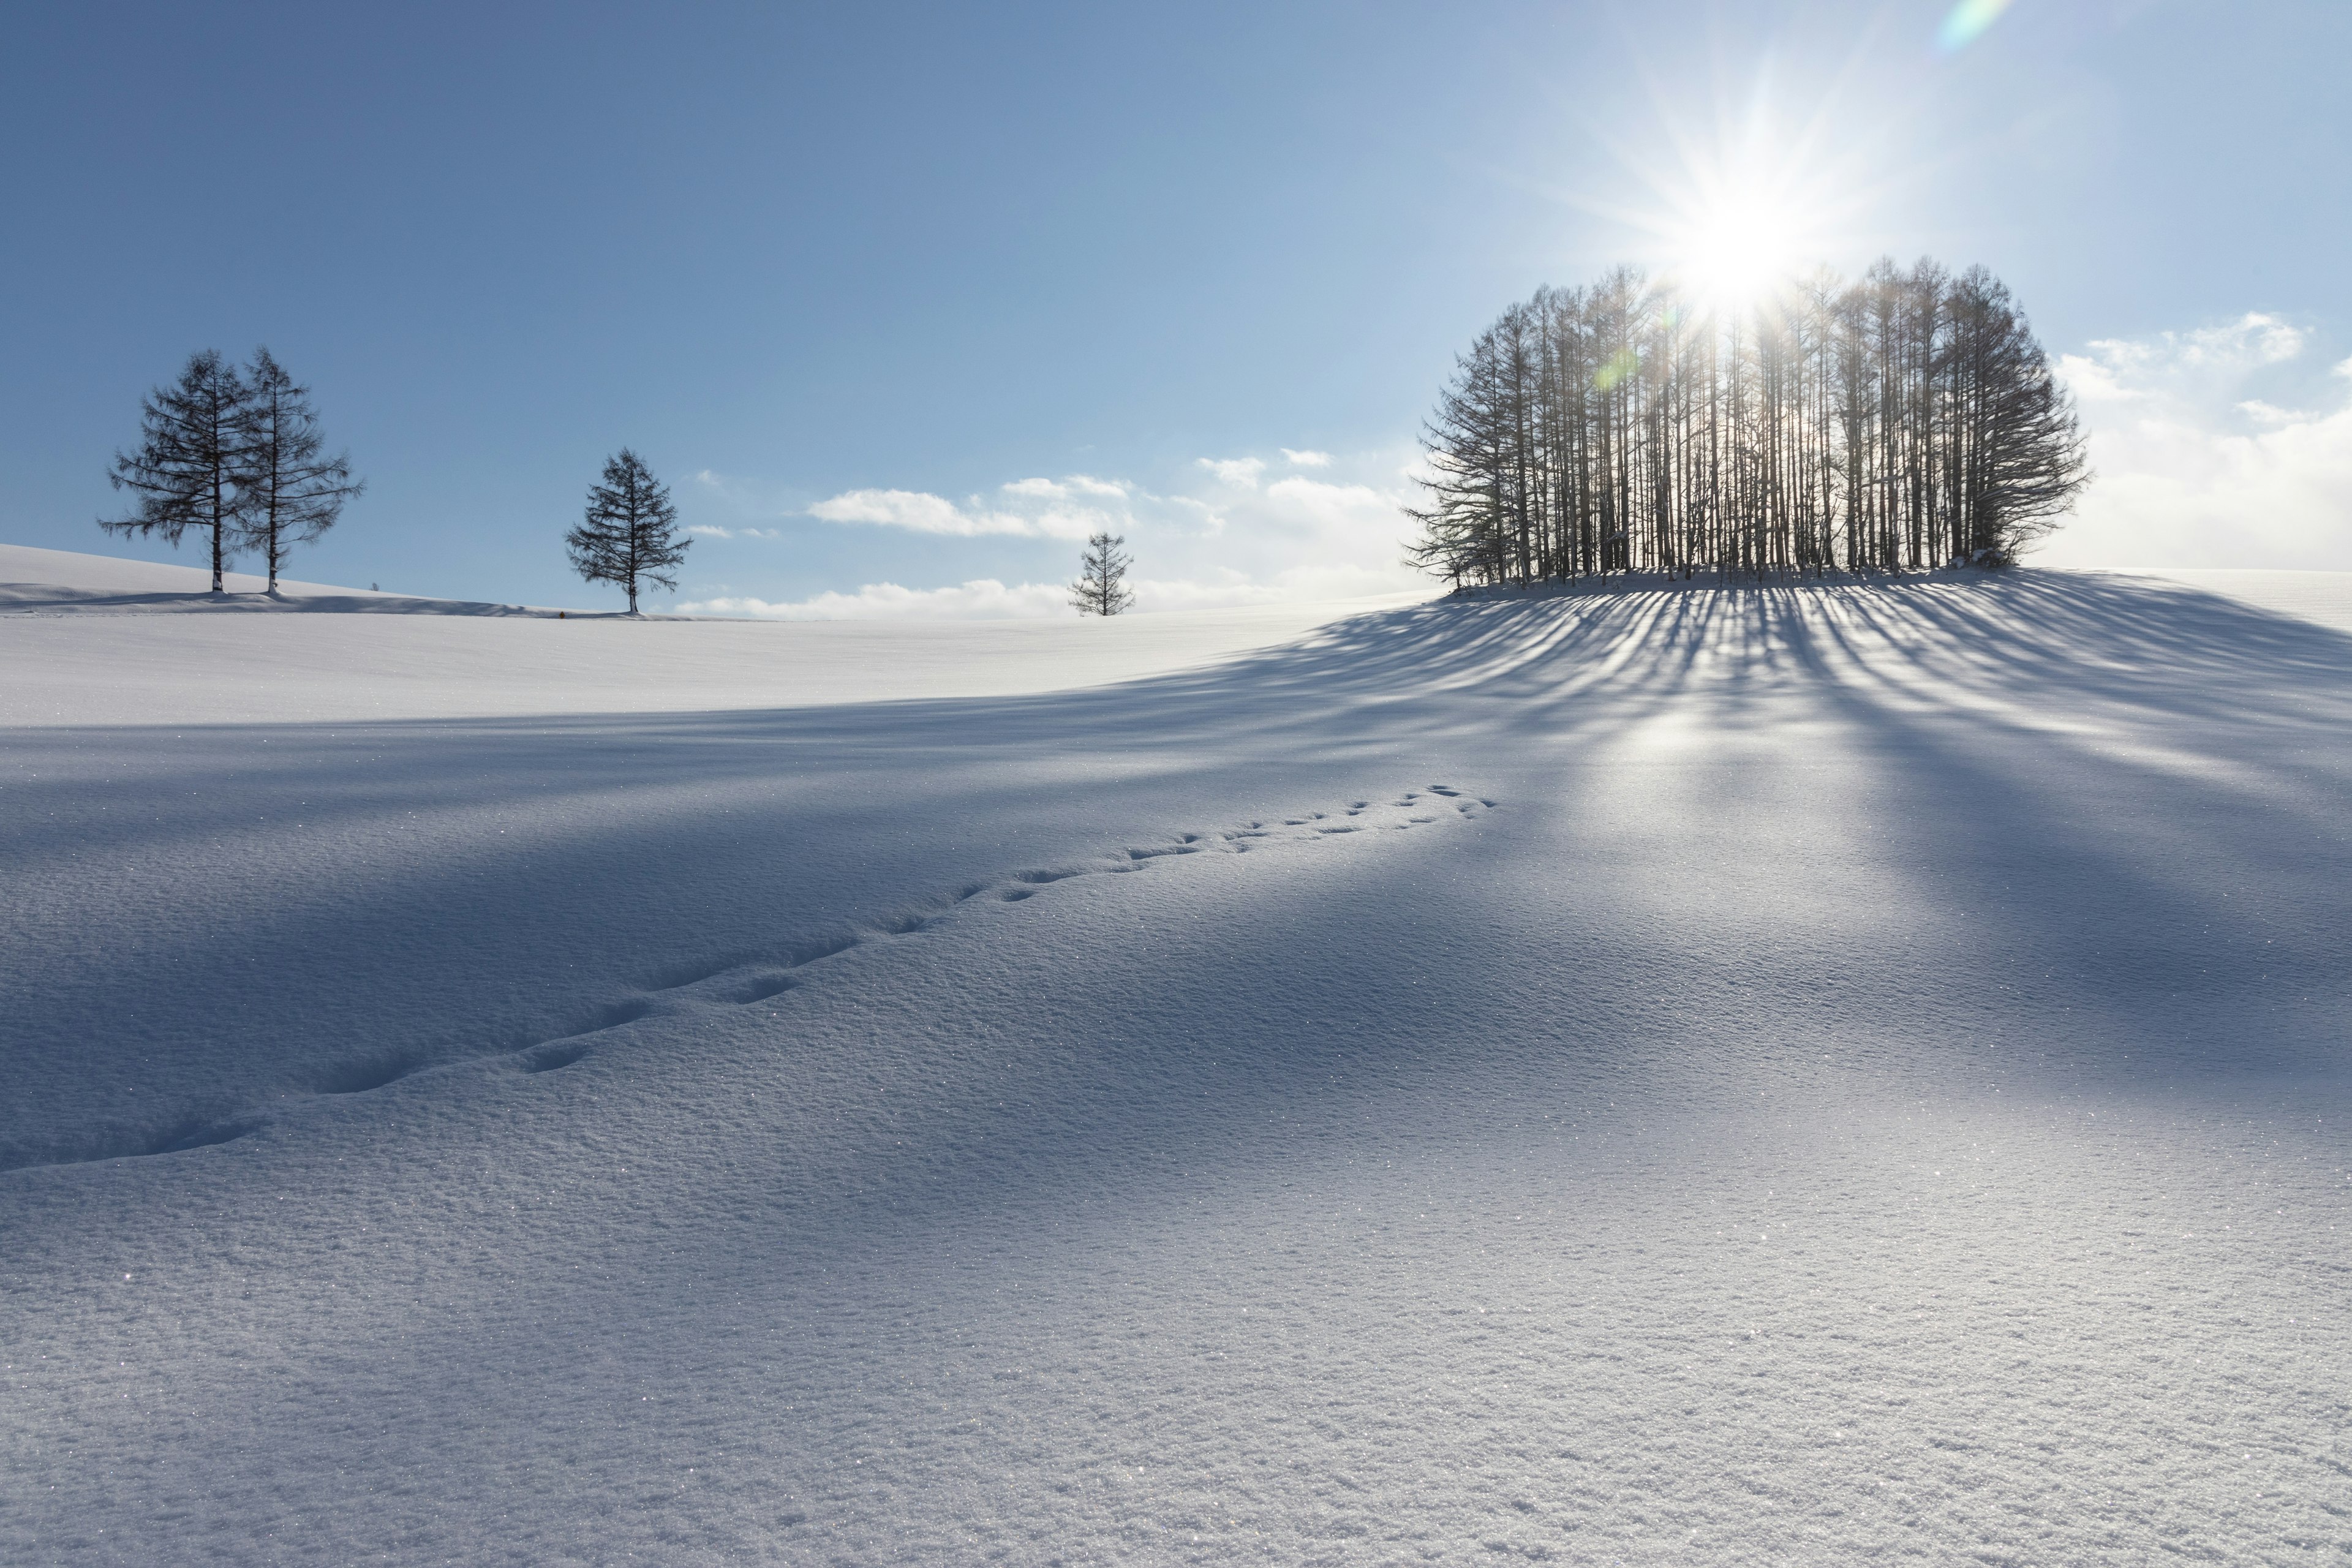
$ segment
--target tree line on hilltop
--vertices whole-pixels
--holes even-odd
[[[158,536],[175,547],[191,531],[204,535],[211,554],[211,593],[223,594],[226,564],[239,551],[258,550],[267,563],[268,593],[277,595],[280,571],[295,544],[314,542],[337,522],[345,501],[362,493],[364,482],[352,477],[348,455],[328,456],[309,388],[294,382],[266,348],[258,348],[247,366],[236,366],[210,349],[193,353],[176,382],[152,391],[142,404],[141,439],[135,448],[115,454],[109,481],[135,500],[130,514],[99,521],[110,532]],[[606,462],[602,482],[591,489],[583,521],[564,540],[573,565],[586,581],[613,583],[626,592],[629,615],[637,615],[640,585],[647,581],[675,590],[675,572],[691,542],[677,532],[677,510],[667,491],[635,453],[625,448]]]
[[[2005,286],[1981,267],[1955,275],[1925,259],[1907,270],[1883,260],[1853,284],[1825,273],[1782,288],[1748,310],[1714,310],[1627,268],[1582,289],[1547,289],[1505,310],[1460,359],[1424,431],[1426,505],[1407,510],[1421,530],[1409,558],[1459,587],[1640,572],[1677,574],[1913,570],[1955,563],[2005,565],[2053,526],[2089,479],[2073,405]]]
[[[211,552],[212,593],[222,594],[227,561],[242,550],[259,550],[267,562],[269,595],[278,595],[279,572],[296,544],[315,542],[337,521],[345,501],[362,493],[365,482],[352,478],[348,455],[327,456],[310,388],[298,384],[263,347],[244,368],[206,349],[192,355],[176,383],[153,390],[143,402],[141,441],[133,450],[116,453],[108,475],[113,487],[135,498],[130,515],[99,521],[108,532],[159,536],[175,548],[191,531],[204,535]],[[604,464],[601,481],[591,487],[582,521],[564,535],[571,563],[583,580],[621,587],[633,617],[645,584],[676,591],[676,573],[692,542],[677,527],[677,511],[667,489],[635,453],[625,447]],[[1132,607],[1123,540],[1102,529],[1089,538],[1070,602],[1081,614],[1109,616]]]
[[[1956,564],[2005,565],[2053,528],[2090,479],[2074,405],[2006,287],[1981,267],[1955,275],[1925,258],[1906,270],[1883,260],[1850,284],[1826,272],[1780,288],[1748,308],[1721,310],[1625,268],[1586,288],[1544,289],[1503,311],[1460,358],[1423,432],[1425,504],[1405,510],[1420,531],[1408,559],[1460,587],[1633,574],[1895,572]],[[264,554],[272,595],[292,547],[319,539],[362,489],[346,455],[327,455],[309,391],[261,348],[243,368],[207,350],[192,356],[179,381],[147,396],[139,447],[115,455],[109,479],[136,500],[130,515],[100,521],[111,532],[206,537],[216,594],[230,553],[247,548]],[[688,547],[666,486],[626,447],[609,461],[566,545],[582,577],[621,586],[635,616],[643,583],[672,589]],[[1080,613],[1108,616],[1131,606],[1124,540],[1100,529],[1090,537],[1069,601]]]
[[[335,523],[346,500],[362,493],[365,482],[352,478],[347,455],[327,455],[309,389],[296,383],[265,348],[240,369],[212,350],[192,355],[178,382],[150,393],[142,406],[142,437],[137,448],[116,454],[108,475],[113,489],[130,491],[135,504],[128,516],[100,520],[103,530],[124,534],[157,534],[174,546],[192,530],[208,536],[213,593],[222,592],[226,561],[241,548],[259,551],[267,562],[269,593],[276,595],[279,572],[296,544],[313,542]]]

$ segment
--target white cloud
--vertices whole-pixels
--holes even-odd
[[[767,539],[780,537],[780,531],[746,527],[730,528],[713,524],[697,524],[688,528],[686,531],[692,536],[720,540],[747,539]]]
[[[978,579],[956,585],[928,590],[911,589],[888,582],[864,585],[856,593],[825,592],[803,600],[779,603],[751,597],[720,597],[678,604],[674,610],[681,614],[794,620],[1036,618],[1071,616],[1067,588],[1058,584],[1023,584],[1010,587],[996,579]]]
[[[2176,382],[2186,376],[2236,377],[2258,366],[2281,363],[2299,358],[2308,343],[2305,331],[2279,317],[2251,311],[2232,321],[2184,332],[2165,332],[2146,340],[2102,340],[2090,344],[2092,353],[2142,378],[2153,374]]]
[[[2352,568],[2352,391],[2308,374],[2309,333],[2278,317],[2252,312],[2222,325],[2137,340],[2107,340],[2060,359],[2059,371],[2078,398],[2097,476],[2072,519],[2034,558],[2056,565],[2264,566]],[[2250,396],[2249,381],[2300,381],[2323,406],[2292,407],[2305,399]]]
[[[1239,489],[1255,489],[1266,465],[1263,459],[1253,458],[1232,459],[1217,459],[1202,458],[1196,460],[1197,466],[1213,473],[1221,483]]]
[[[968,534],[1011,531],[984,527],[960,510],[953,502],[936,495],[905,490],[862,489],[818,501],[808,509],[810,516],[838,523],[863,523],[906,528],[918,531],[948,534]]]
[[[1349,460],[1279,448],[1290,471],[1268,482],[1265,458],[1195,459],[1166,494],[1128,479],[1076,476],[1016,478],[961,503],[926,492],[883,488],[847,491],[810,507],[809,514],[827,521],[900,529],[923,534],[1076,542],[1100,527],[1125,537],[1136,563],[1130,580],[1142,612],[1377,595],[1428,588],[1401,560],[1408,525],[1400,511],[1410,497],[1411,452],[1401,448]],[[888,583],[782,604],[747,597],[712,597],[681,607],[694,613],[799,617],[1059,616],[1068,613],[1063,586],[1028,583],[1011,588],[993,578],[931,590]],[[1078,557],[1072,550],[1065,564],[1074,575]]]
[[[989,508],[975,497],[963,506],[934,494],[897,489],[856,489],[823,500],[808,508],[808,514],[829,522],[898,527],[917,532],[969,537],[991,535],[1083,539],[1101,526],[1115,526],[1119,519],[1099,509],[1071,503],[1072,481],[1016,480],[1001,488],[1013,499],[1005,508]],[[1123,498],[1115,488],[1101,487]]]
[[[1335,471],[1328,479],[1293,473],[1238,494],[1220,473],[1208,497],[1167,497],[1131,540],[1139,611],[1171,610],[1276,602],[1357,597],[1414,590],[1427,584],[1401,562],[1409,525],[1401,514],[1410,492],[1398,478],[1403,454],[1391,452],[1369,461],[1361,477]]]
[[[1363,484],[1335,484],[1293,476],[1277,481],[1266,489],[1268,499],[1284,503],[1294,516],[1325,525],[1336,523],[1370,526],[1378,520],[1393,520],[1398,510],[1397,500]]]
[[[1130,493],[1129,487],[1119,481],[1108,481],[1083,475],[1073,475],[1058,480],[1041,477],[1009,481],[999,488],[1007,495],[1034,500],[1066,500],[1077,496],[1091,496],[1123,501]]]

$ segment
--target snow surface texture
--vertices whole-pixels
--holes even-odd
[[[2026,572],[1990,580],[1431,603],[1360,615],[1247,654],[1229,621],[1171,616],[1144,648],[1106,626],[964,627],[901,658],[818,626],[599,624],[329,615],[0,616],[11,713],[0,780],[0,1561],[14,1563],[1601,1563],[2340,1561],[2352,1550],[2352,1074],[2347,1067],[2352,637],[2167,580]],[[989,665],[991,691],[819,703],[818,691],[902,690],[947,660]]]

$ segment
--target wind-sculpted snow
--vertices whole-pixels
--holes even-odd
[[[449,712],[369,721],[329,702],[337,617],[157,617],[121,646],[226,683],[205,723],[153,724],[142,665],[105,666],[90,616],[8,622],[8,654],[51,707],[7,734],[0,804],[0,1558],[11,1562],[1609,1562],[2326,1560],[2352,1547],[2347,891],[2352,885],[2352,637],[2153,580],[2024,573],[1995,579],[1452,600],[1356,616],[1255,653],[1163,631],[1160,673],[1097,687],[1066,640],[968,633],[998,687],[946,699],[662,707],[659,671],[699,669],[684,625],[647,628],[629,711],[593,711],[594,669],[562,701],[565,622],[454,622],[448,648],[500,649]],[[863,667],[878,645],[767,626],[781,692],[916,678]],[[317,668],[278,688],[266,660],[308,645]]]

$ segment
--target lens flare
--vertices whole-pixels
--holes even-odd
[[[1640,368],[1640,358],[1631,348],[1620,351],[1600,367],[1594,375],[1593,382],[1596,388],[1603,393],[1610,390]]]
[[[1937,40],[1939,48],[1946,53],[1955,52],[1974,41],[1989,29],[2009,6],[2012,0],[1959,0],[1948,16],[1938,32]]]

